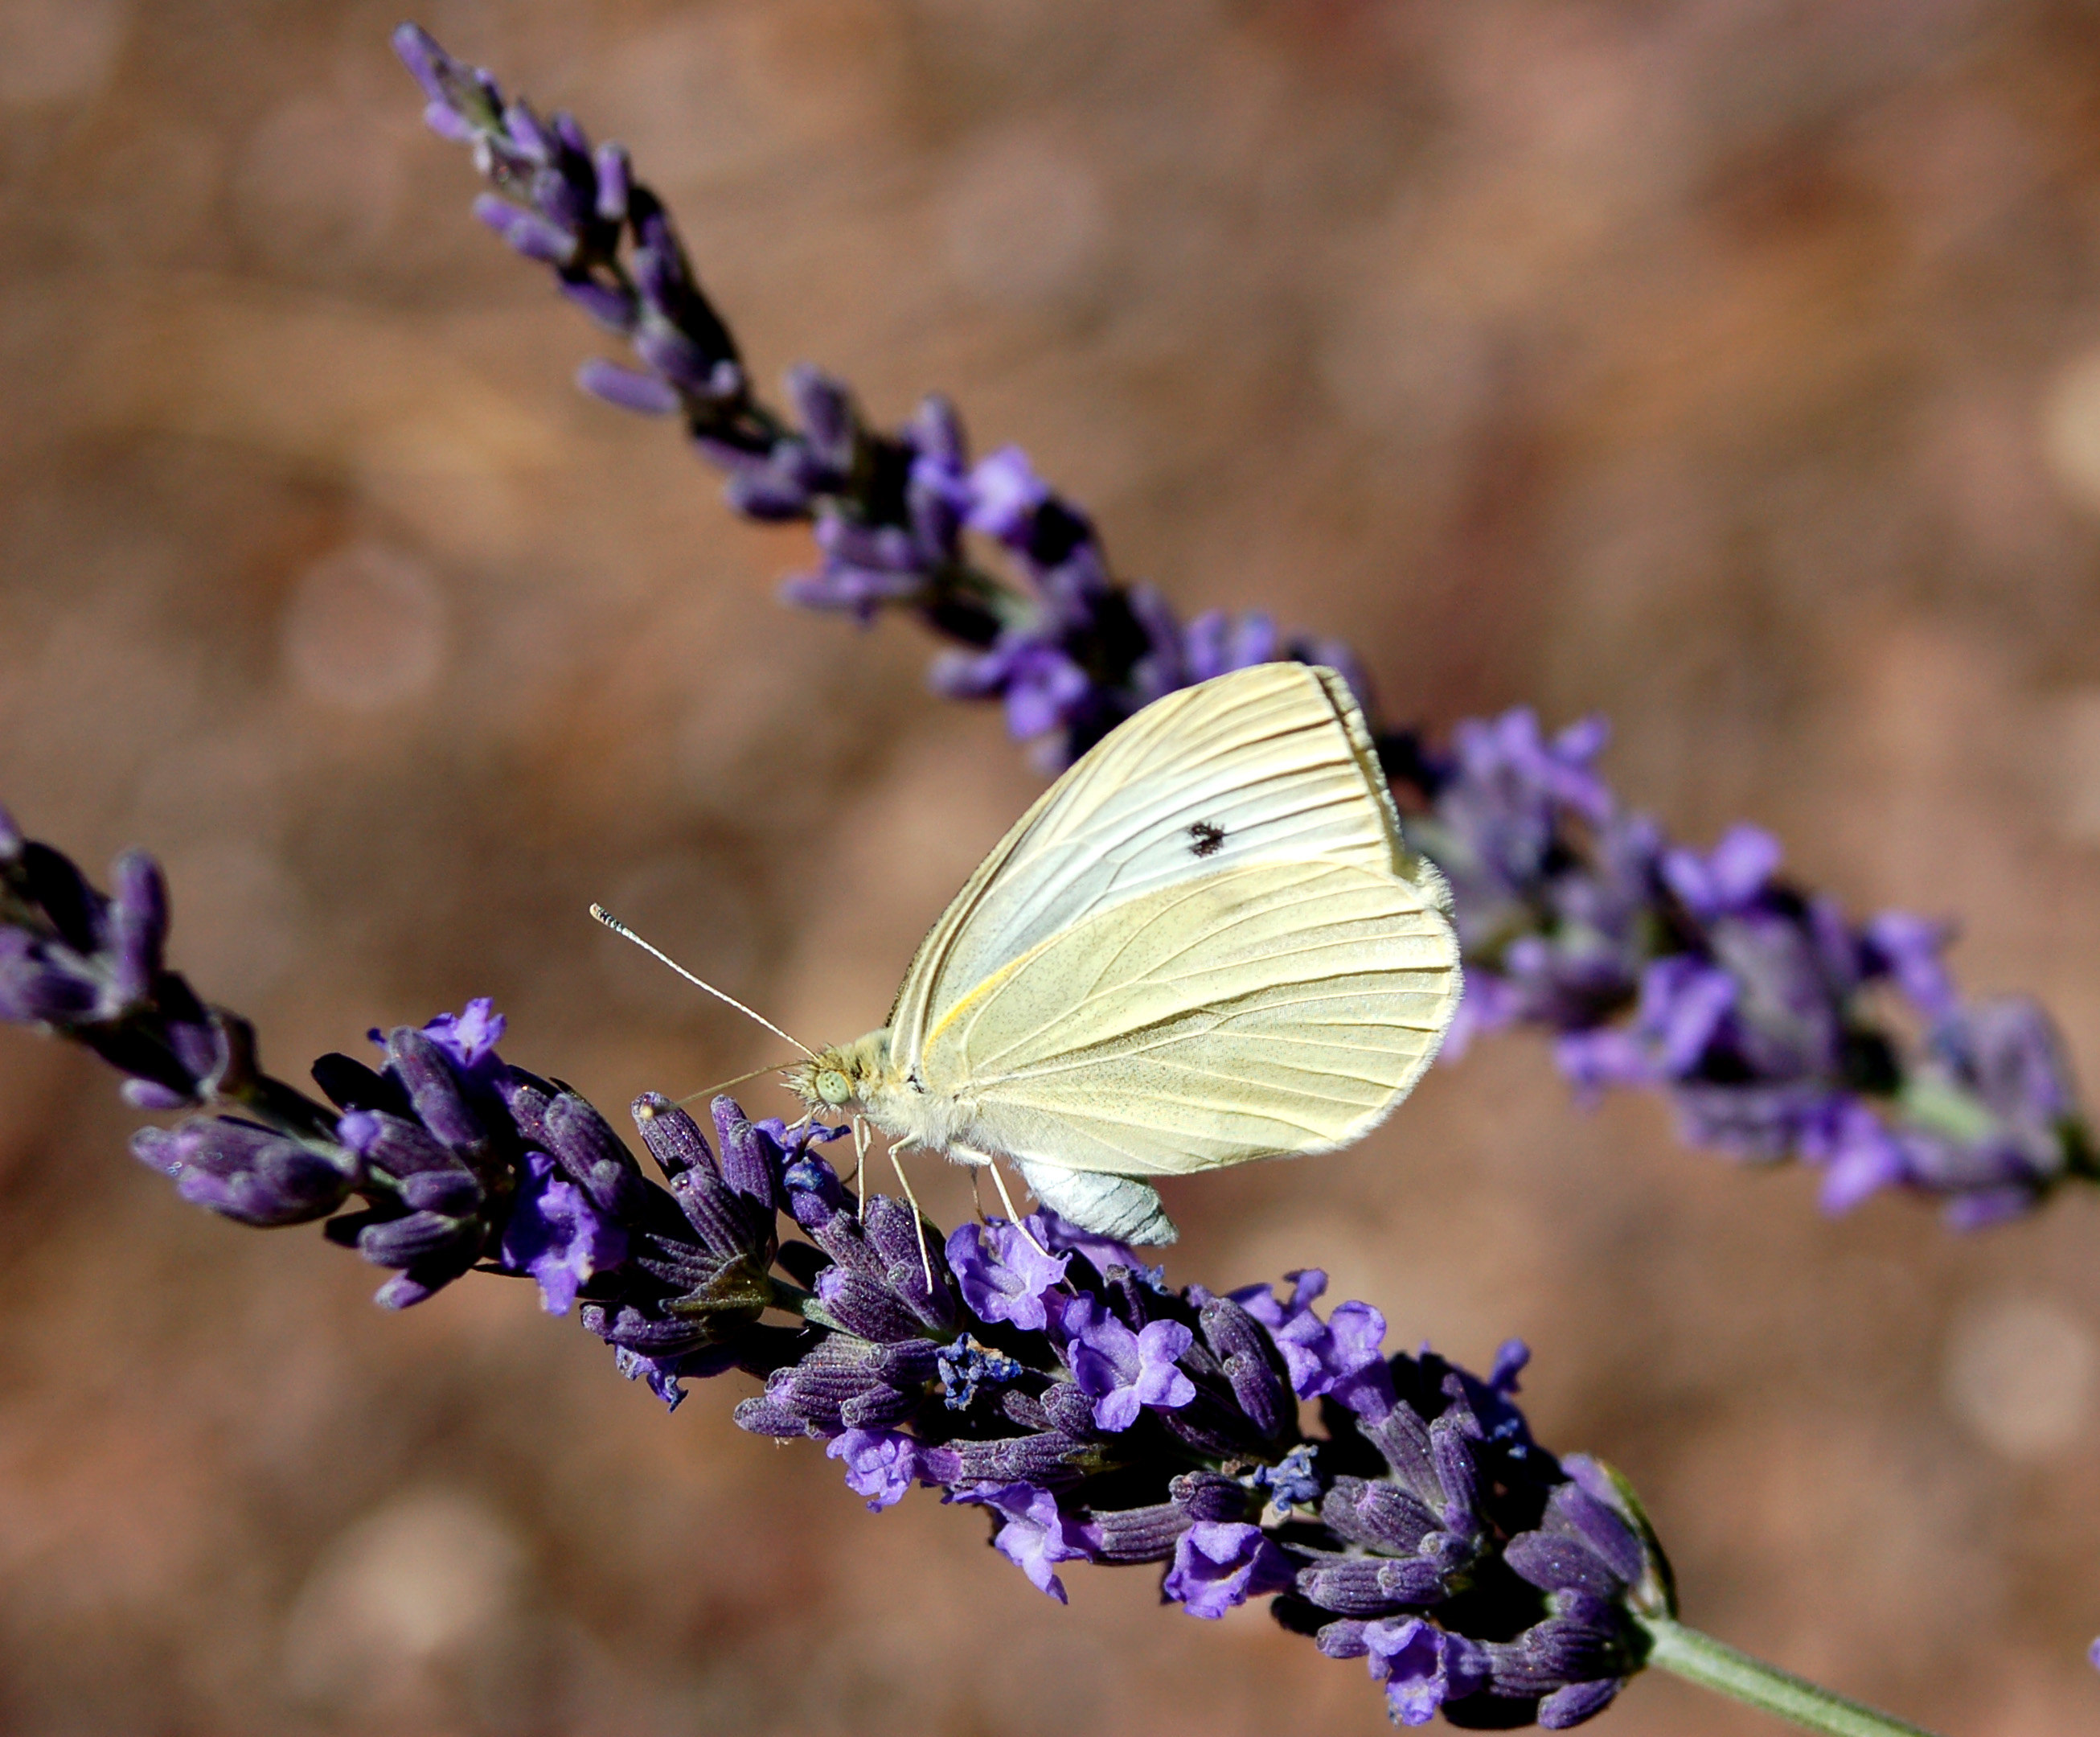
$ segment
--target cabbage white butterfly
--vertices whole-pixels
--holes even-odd
[[[1119,726],[1064,773],[995,847],[920,945],[884,1028],[793,1066],[787,1081],[814,1112],[861,1116],[894,1142],[980,1165],[1008,1158],[1043,1204],[1084,1228],[1129,1243],[1171,1243],[1177,1235],[1147,1178],[1335,1149],[1383,1120],[1432,1061],[1458,1002],[1462,980],[1445,883],[1434,866],[1409,851],[1365,721],[1343,678],[1325,667],[1274,662],[1229,673],[1161,699]]]

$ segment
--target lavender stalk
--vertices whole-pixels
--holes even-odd
[[[1667,1618],[1646,1618],[1643,1623],[1650,1639],[1649,1664],[1757,1708],[1807,1730],[1832,1734],[1830,1737],[1932,1737],[1930,1733],[1823,1689]]]
[[[1595,769],[1607,731],[1593,718],[1548,737],[1529,711],[1459,723],[1442,745],[1409,730],[1381,734],[1381,758],[1408,813],[1409,838],[1452,882],[1468,990],[1441,1059],[1455,1062],[1479,1034],[1521,1024],[1551,1036],[1556,1063],[1582,1097],[1630,1085],[1664,1095],[1688,1143],[1755,1164],[1794,1159],[1820,1169],[1824,1209],[1838,1213],[1890,1187],[1937,1199],[1950,1226],[1971,1229],[2029,1212],[2066,1183],[2100,1178],[2097,1153],[2053,1023],[2029,998],[1964,999],[1943,966],[1946,929],[1895,911],[1860,922],[1780,874],[1778,843],[1755,828],[1737,827],[1705,855],[1672,842],[1652,820],[1624,807]],[[845,384],[805,365],[788,371],[785,413],[757,397],[728,326],[703,293],[666,212],[616,145],[595,150],[571,117],[541,117],[408,24],[395,46],[425,91],[432,129],[470,146],[491,188],[474,210],[518,253],[552,269],[560,290],[628,344],[632,365],[586,363],[581,387],[629,411],[679,417],[699,454],[725,473],[728,503],[749,519],[810,524],[821,564],[783,587],[787,602],[869,621],[885,611],[909,612],[946,644],[929,679],[944,696],[999,701],[1015,738],[1035,743],[1045,767],[1063,765],[1152,698],[1226,670],[1281,656],[1339,668],[1376,718],[1361,665],[1340,642],[1281,632],[1268,615],[1209,613],[1183,624],[1155,589],[1118,580],[1088,515],[1048,487],[1017,448],[973,462],[960,417],[936,396],[893,431],[870,427]]]
[[[1386,1354],[1383,1317],[1361,1302],[1319,1312],[1326,1275],[1309,1270],[1224,1293],[1168,1285],[1129,1249],[1080,1232],[1050,1213],[926,1233],[937,1252],[922,1265],[916,1213],[890,1196],[857,1197],[817,1149],[846,1130],[752,1120],[727,1097],[712,1103],[713,1140],[676,1104],[645,1094],[632,1116],[660,1182],[588,1101],[500,1059],[505,1023],[488,1001],[380,1036],[377,1067],[330,1054],[312,1069],[327,1104],[260,1072],[245,1023],[205,1004],[161,960],[170,908],[158,868],[136,852],[118,860],[113,899],[0,815],[0,1017],[87,1045],[119,1069],[135,1105],[209,1112],[135,1135],[134,1151],[196,1204],[260,1229],[320,1221],[327,1239],[393,1272],[375,1301],[408,1308],[473,1271],[532,1280],[549,1313],[573,1313],[672,1408],[693,1381],[741,1369],[764,1384],[734,1412],[747,1431],[823,1442],[854,1491],[879,1512],[920,1485],[986,1514],[991,1545],[1058,1601],[1065,1564],[1153,1565],[1165,1600],[1207,1620],[1255,1598],[1330,1658],[1363,1660],[1396,1723],[1567,1729],[1595,1717],[1651,1661],[1800,1720],[1817,1691],[1774,1699],[1776,1674],[1676,1625],[1669,1565],[1626,1481],[1597,1461],[1538,1445],[1514,1398],[1529,1352],[1511,1341],[1483,1378],[1432,1354]],[[1847,1719],[1809,1728],[1852,1733],[1912,1730],[1824,1697]]]

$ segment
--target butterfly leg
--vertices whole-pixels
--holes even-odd
[[[990,1169],[1009,1220],[1032,1246],[1047,1260],[1053,1257],[1030,1229],[1023,1218],[1016,1209],[1004,1179],[995,1162],[988,1160],[986,1167]]]
[[[929,1296],[935,1294],[935,1287],[925,1236],[924,1218],[898,1156],[898,1144],[892,1143],[888,1154],[895,1173],[914,1213],[915,1233]]]
[[[866,1208],[866,1190],[860,1186],[871,1137],[867,1124],[862,1117],[857,1116],[853,1119],[855,1165],[851,1184],[858,1191],[857,1216],[864,1222]]]

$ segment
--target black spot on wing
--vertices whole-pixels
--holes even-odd
[[[1226,837],[1225,830],[1212,823],[1200,820],[1187,829],[1190,839],[1189,848],[1191,854],[1198,858],[1206,858],[1214,854],[1222,846]]]

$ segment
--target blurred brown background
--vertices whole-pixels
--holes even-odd
[[[1619,1],[931,0],[435,0],[422,18],[451,47],[635,148],[764,377],[802,357],[846,373],[885,420],[934,387],[1096,510],[1122,568],[1195,608],[1261,604],[1362,648],[1393,714],[1436,723],[1512,703],[1611,715],[1620,788],[1697,843],[1743,816],[1777,829],[1796,872],[1860,908],[1898,902],[1959,917],[1968,983],[2040,991],[2100,1073],[2100,7],[1977,0]],[[615,1107],[650,1086],[679,1094],[770,1058],[749,1032],[585,920],[593,897],[810,1038],[846,1039],[877,1022],[919,930],[1038,785],[993,714],[926,698],[919,635],[788,616],[770,597],[805,541],[734,521],[673,433],[577,397],[568,377],[602,342],[468,216],[469,166],[421,129],[382,8],[291,0],[0,0],[0,791],[28,828],[95,863],[136,842],[174,875],[177,965],[258,1020],[278,1067],[489,992],[513,1019],[506,1052]],[[0,1727],[11,1733],[1369,1733],[1383,1727],[1371,1684],[1247,1611],[1214,1627],[1158,1610],[1147,1572],[1079,1571],[1060,1611],[984,1547],[984,1522],[921,1497],[871,1518],[814,1448],[779,1450],[729,1426],[733,1377],[668,1419],[571,1323],[544,1319],[523,1287],[472,1280],[402,1319],[364,1301],[382,1275],[302,1231],[258,1235],[181,1206],[122,1149],[130,1121],[94,1063],[20,1032],[0,1041]],[[1176,1276],[1231,1285],[1317,1262],[1416,1340],[1478,1364],[1511,1333],[1537,1347],[1528,1400],[1543,1439],[1617,1460],[1648,1494],[1699,1625],[1912,1717],[1977,1737],[2091,1729],[2100,1686],[2080,1655],[2100,1624],[2100,1200],[1964,1242],[1901,1200],[1827,1224],[1803,1173],[1745,1174],[1679,1148],[1656,1103],[1578,1113],[1531,1040],[1487,1044],[1355,1153],[1177,1188]],[[1606,1717],[1627,1735],[1771,1728],[1658,1678]]]

